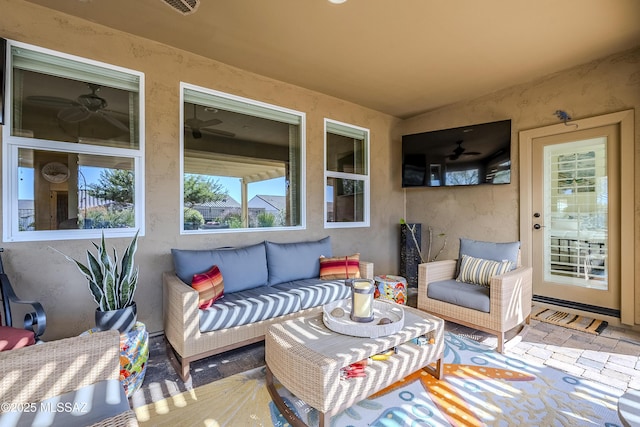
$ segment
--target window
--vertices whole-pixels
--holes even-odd
[[[369,226],[369,202],[370,198],[369,171],[369,130],[346,124],[325,119],[325,228]]]
[[[181,223],[183,233],[221,232],[292,228],[304,228],[304,114],[299,112],[183,83],[181,87],[183,134],[182,185],[181,192],[183,205]]]
[[[6,85],[8,98],[3,136],[3,241],[24,241],[91,238],[99,237],[102,231],[111,236],[131,236],[138,230],[144,235],[143,131],[144,127],[142,110],[144,77],[141,73],[9,40],[7,47],[9,62],[7,68]]]

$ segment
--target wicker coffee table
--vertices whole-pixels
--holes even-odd
[[[286,405],[273,384],[273,376],[294,395],[319,411],[320,427],[329,425],[330,417],[349,407],[423,367],[429,369],[435,377],[440,378],[442,371],[442,360],[444,345],[444,320],[411,307],[404,307],[404,326],[399,332],[379,338],[363,338],[340,334],[330,330],[324,325],[321,314],[307,317],[303,316],[270,326],[265,336],[266,382],[273,401],[293,427],[306,425]],[[341,379],[340,370],[349,365],[395,347],[398,351],[386,360],[369,360],[365,377]],[[423,336],[433,339],[433,344],[417,345],[410,340]]]

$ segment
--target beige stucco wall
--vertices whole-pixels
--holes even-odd
[[[553,114],[558,109],[566,111],[574,119],[581,119],[629,109],[635,109],[635,170],[639,171],[640,157],[640,47],[633,50],[614,55],[525,84],[503,90],[477,99],[459,103],[403,121],[399,128],[401,134],[408,134],[512,118],[512,179],[510,185],[450,188],[410,189],[406,191],[407,217],[412,221],[423,223],[423,229],[430,225],[436,233],[445,232],[448,236],[448,246],[441,258],[456,258],[459,237],[496,241],[511,241],[520,239],[519,218],[519,153],[518,132],[558,123],[558,118]],[[635,180],[635,194],[626,194],[622,197],[635,198],[636,229],[623,231],[635,233],[636,323],[640,322],[640,175],[636,171],[636,175],[622,178]]]
[[[172,269],[171,248],[210,248],[222,246],[237,246],[267,240],[282,242],[317,239],[328,235],[332,236],[334,255],[343,255],[359,251],[363,259],[375,262],[375,273],[396,273],[398,266],[398,221],[402,214],[402,193],[397,180],[392,179],[393,164],[399,164],[399,153],[392,149],[391,131],[399,119],[334,98],[237,69],[218,62],[52,11],[20,0],[2,0],[0,19],[0,36],[145,72],[146,83],[146,234],[141,239],[136,259],[140,267],[140,283],[136,298],[140,318],[152,332],[162,330],[162,293],[161,272]],[[183,236],[179,235],[179,128],[179,85],[182,81],[304,112],[306,116],[306,189],[307,227],[305,231],[234,233]],[[94,305],[90,298],[86,283],[72,265],[50,248],[55,248],[83,260],[85,251],[91,247],[89,240],[25,243],[3,243],[6,269],[20,297],[41,301],[46,309],[48,322],[45,340],[74,335],[93,326]],[[371,227],[326,231],[323,227],[323,121],[325,117],[367,128],[371,130],[371,184],[372,188]],[[122,251],[128,239],[112,239],[111,244]]]

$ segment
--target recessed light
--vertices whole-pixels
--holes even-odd
[[[330,0],[328,1],[334,4],[341,4],[346,2],[346,0]]]

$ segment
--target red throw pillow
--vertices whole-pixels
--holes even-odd
[[[324,257],[320,257],[320,279],[326,280],[335,279],[360,278],[359,261],[359,252],[350,256],[329,258]]]
[[[194,274],[191,285],[199,294],[199,309],[207,309],[217,300],[223,297],[224,289],[224,284],[222,275],[217,265],[215,265],[210,269],[204,273]]]
[[[33,331],[5,326],[0,326],[0,351],[16,349],[35,344],[35,336]]]

